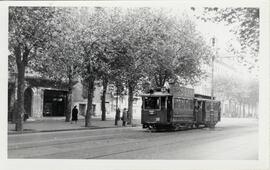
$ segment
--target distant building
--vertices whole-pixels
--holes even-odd
[[[25,112],[33,119],[40,119],[52,117],[65,117],[65,112],[67,107],[67,103],[68,83],[61,81],[56,81],[44,78],[34,75],[27,74],[25,78],[25,89],[24,93],[25,101]],[[73,82],[72,95],[72,106],[77,105],[81,116],[85,116],[87,107],[87,97],[85,89],[80,80]],[[118,105],[121,110],[121,112],[125,106],[127,109],[128,103],[128,99],[127,95],[118,96],[112,95],[114,94],[107,89],[106,100],[106,118],[114,118],[115,114],[116,104],[116,100],[118,97]],[[15,74],[9,74],[8,89],[8,119],[12,120],[13,116],[12,112],[15,104],[16,90],[16,78]],[[93,117],[101,117],[101,98],[102,88],[99,84],[99,82],[95,82],[95,88],[93,102]],[[134,96],[133,109],[133,119],[140,119],[141,99],[138,97]]]
[[[38,77],[28,76],[26,74],[25,80],[24,103],[24,107],[25,111],[30,117],[35,118],[39,118],[53,116],[65,116],[65,110],[67,106],[67,83],[60,81],[54,81]],[[17,91],[16,90],[16,78],[15,74],[10,74],[8,84],[9,84],[8,89],[8,112],[9,110],[8,116],[9,120],[12,120],[12,113],[14,108],[16,95]]]
[[[127,93],[117,96],[114,91],[110,90],[110,88],[114,85],[108,85],[107,90],[105,106],[106,108],[106,118],[110,118],[114,119],[117,105],[120,108],[121,114],[124,108],[128,108],[128,98]],[[79,109],[79,113],[84,116],[86,114],[87,102],[86,91],[83,85],[79,82],[79,83],[75,84],[73,90],[72,96],[73,102],[72,100],[73,105],[77,105]],[[103,88],[97,81],[96,83],[93,101],[93,105],[94,117],[101,117],[102,112],[101,111],[101,99]],[[142,104],[141,98],[135,95],[134,97],[133,106],[133,118],[136,119],[140,119],[141,115],[141,102]]]
[[[223,116],[230,117],[242,117],[246,116],[253,117],[257,117],[257,105],[251,105],[239,103],[238,101],[234,100],[229,100],[225,98],[222,92],[217,92],[214,87],[214,95],[217,99],[221,101],[221,111],[223,115]],[[228,59],[224,58],[226,59],[216,59],[214,63],[214,82],[216,78],[220,76],[225,77],[231,77],[240,80],[246,80],[250,79],[250,75],[245,72],[243,67],[238,64],[236,65],[237,62],[232,59]],[[207,65],[204,65],[203,68],[206,72],[206,78],[202,80],[201,81],[200,83],[195,86],[194,85],[195,93],[205,95],[211,96],[211,66]]]

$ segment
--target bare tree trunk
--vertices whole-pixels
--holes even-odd
[[[66,115],[65,123],[66,122],[70,122],[71,115],[71,111],[72,105],[71,107],[72,103],[72,70],[71,67],[69,71],[71,71],[67,74],[69,74],[68,77],[68,93],[67,100],[68,98],[67,102]]]
[[[18,80],[17,97],[17,106],[15,109],[16,113],[17,111],[16,119],[16,123],[15,130],[18,131],[23,131],[23,125],[24,107],[24,100],[25,76],[25,68],[28,62],[28,56],[30,52],[30,50],[26,47],[25,47],[22,55],[21,51],[21,47],[19,46],[18,46],[14,48],[18,73],[18,77],[17,82]]]
[[[246,117],[246,112],[245,108],[246,104],[244,102],[243,107],[243,117]]]
[[[128,124],[132,124],[133,116],[133,101],[134,85],[132,84],[128,84]]]
[[[254,110],[255,109],[253,113],[255,114],[258,119],[257,115],[258,116],[259,116],[258,113],[258,102],[254,104],[254,108],[255,106]]]
[[[106,94],[107,90],[108,80],[105,76],[103,79],[103,90],[101,98],[101,103],[102,117],[102,121],[105,121],[106,119]]]
[[[233,113],[232,115],[232,105],[231,107],[232,104],[230,98],[229,100],[229,113],[232,118]]]
[[[8,109],[12,109],[10,110],[12,123],[16,123],[17,111],[16,112],[17,104],[17,97],[18,81],[16,77],[15,81],[15,84],[13,89],[12,90],[11,94],[9,94],[11,97],[10,108]],[[17,75],[15,75],[16,76],[17,78]]]
[[[250,103],[248,103],[248,114],[250,114],[251,113],[250,108]],[[253,114],[252,113],[252,115],[253,115]]]
[[[238,108],[240,116],[241,117],[243,117],[242,110],[242,102],[239,102],[239,110]]]
[[[16,96],[15,98],[16,92],[15,94],[16,88],[15,89],[16,84],[15,82],[13,86],[13,83],[8,83],[8,121],[12,121],[12,123],[15,123],[16,121],[14,118],[13,120],[14,116],[13,114],[14,110],[13,112],[14,108],[16,99],[15,100]],[[16,78],[15,81],[16,83]]]
[[[22,64],[17,64],[18,68],[18,80],[17,97],[17,107],[15,107],[16,117],[16,123],[15,130],[18,131],[23,131],[23,124],[24,106],[24,89],[25,83],[24,85],[25,77],[25,66]]]
[[[66,115],[65,123],[66,122],[70,122],[71,114],[71,109],[72,105],[71,107],[72,101],[72,88],[70,84],[69,83],[67,100],[68,98],[67,102]]]
[[[91,125],[91,116],[93,112],[92,101],[93,103],[94,89],[95,89],[94,84],[94,79],[95,81],[94,77],[91,77],[88,81],[88,95],[87,110],[85,120],[85,127],[90,127]]]

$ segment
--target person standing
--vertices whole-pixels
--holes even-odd
[[[124,108],[122,116],[122,126],[126,126],[127,118],[127,110],[128,109]]]
[[[75,107],[77,107],[76,104],[72,110],[72,117],[71,124],[74,120],[76,124],[77,123],[78,117],[78,109]]]
[[[119,119],[120,121],[120,110],[121,109],[117,108],[115,118],[115,124],[117,127],[118,124]]]

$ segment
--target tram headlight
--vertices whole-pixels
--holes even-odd
[[[149,110],[149,114],[152,115],[154,115],[154,111],[153,110]]]

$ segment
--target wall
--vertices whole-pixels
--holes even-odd
[[[43,116],[43,102],[44,90],[41,88],[36,87],[32,87],[33,94],[32,97],[32,108],[31,110],[33,119],[34,118],[42,118]]]
[[[26,88],[30,88],[32,93],[31,110],[32,115],[31,118],[34,119],[42,119],[43,117],[44,90],[46,89],[51,90],[59,90],[57,89],[52,88],[36,87],[32,87],[28,84],[27,83]],[[79,110],[79,114],[83,116],[86,112],[87,106],[87,98],[84,98],[86,91],[83,90],[83,86],[82,83],[78,82],[73,86],[72,93],[72,109],[74,105],[77,105]],[[110,119],[114,119],[115,116],[116,102],[117,97],[108,92],[106,95],[106,118]],[[101,118],[101,97],[103,88],[102,87],[97,85],[94,93],[93,104],[94,106],[95,104],[95,115],[92,116],[94,117]],[[133,118],[136,119],[140,119],[141,117],[141,106],[142,102],[140,97],[134,97],[133,108]],[[118,106],[121,111],[121,115],[124,108],[128,108],[128,97],[129,96],[125,95],[120,97],[118,97]],[[11,99],[16,95],[10,92],[9,94],[10,102],[11,104]],[[11,105],[9,108],[9,112],[12,110]],[[8,116],[11,117],[11,115]]]
[[[82,115],[87,112],[86,111],[87,107],[87,99],[82,97],[87,95],[83,94],[87,92],[83,90],[83,86],[79,81],[73,88],[72,99],[72,106],[77,105],[80,113],[78,113]],[[115,96],[107,90],[106,99],[106,118],[110,119],[114,119],[116,111],[116,104],[117,96]],[[95,114],[91,116],[98,118],[101,118],[102,111],[101,110],[101,98],[103,87],[98,85],[96,85],[94,93],[93,104],[94,106],[95,104]],[[134,97],[133,110],[133,118],[136,119],[140,119],[141,117],[141,98],[139,97]],[[121,115],[124,108],[128,108],[128,97],[129,96],[126,95],[122,96],[118,96],[118,106],[121,111]]]

